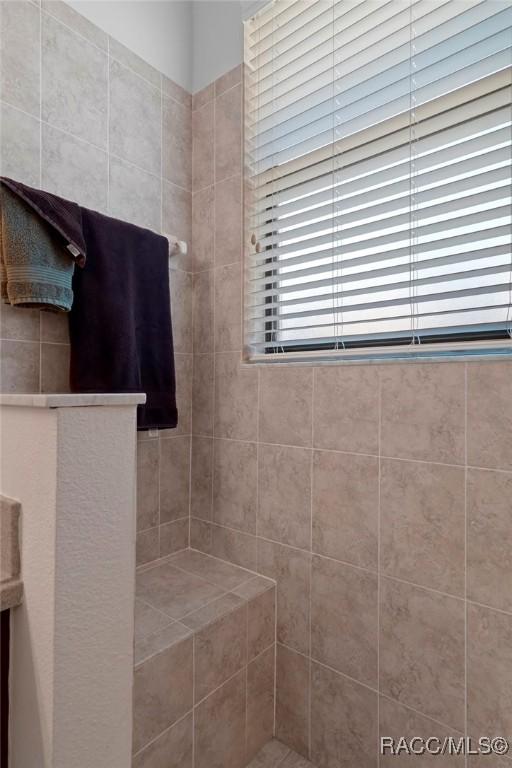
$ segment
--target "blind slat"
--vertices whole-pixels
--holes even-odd
[[[246,23],[246,117],[247,219],[259,247],[246,253],[245,328],[247,346],[255,353],[300,347],[387,344],[395,340],[512,332],[512,6],[493,0],[390,0],[376,5],[370,0],[326,0],[322,2],[295,1],[269,6]]]

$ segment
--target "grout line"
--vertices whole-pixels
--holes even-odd
[[[312,657],[312,662],[336,675],[348,680],[375,694],[384,698],[408,710],[428,719],[434,723],[445,728],[452,730],[457,733],[463,733],[451,725],[442,722],[419,710],[387,694],[380,692],[377,687],[373,687],[317,659]],[[305,654],[283,643],[277,643],[288,650],[306,659],[308,658]]]
[[[42,115],[38,118],[34,115],[14,105],[3,99],[0,102],[17,111],[24,115],[40,122],[40,132],[44,125],[81,143],[107,155],[111,158],[120,162],[131,168],[135,169],[178,189],[190,195],[192,194],[190,189],[163,178],[157,173],[137,164],[130,160],[109,150],[109,140],[105,146],[101,146],[92,142],[42,118]],[[107,97],[107,112],[109,112],[110,88],[108,88]],[[107,82],[109,85],[110,74],[108,68],[107,73]],[[40,176],[41,174],[41,159],[40,161]],[[173,266],[171,269],[181,269]],[[107,117],[107,126],[110,121]],[[179,271],[191,271],[182,269]]]
[[[328,556],[316,551],[311,552],[282,542],[259,535],[258,538],[253,534],[210,520],[206,520],[202,518],[194,518],[204,523],[228,530],[238,534],[249,536],[255,539],[280,546],[312,557],[319,557],[341,565],[374,575],[378,575],[378,571],[346,561],[341,560]],[[419,589],[458,601],[465,601],[464,596],[446,592],[434,588],[385,573],[381,573],[381,577],[385,579]],[[509,611],[468,598],[467,602],[474,605],[506,615],[512,615],[512,611]]]
[[[212,327],[213,333],[211,355],[212,353],[212,380],[210,398],[211,396],[210,404],[212,420],[212,455],[211,478],[211,490],[210,513],[213,521],[215,512],[214,505],[215,496],[214,492],[216,479],[215,459],[216,455],[215,442],[215,427],[216,415],[215,411],[216,397],[216,359],[215,348],[216,326],[215,299],[215,273],[214,271],[210,280],[211,286],[211,295]],[[216,237],[215,228],[216,206],[215,183],[215,165],[216,161],[215,150],[215,116],[215,99],[213,96],[212,103],[213,116],[212,119],[212,143],[213,165],[213,184],[211,185],[213,189],[212,209],[213,225],[213,231],[212,236],[213,246],[212,261],[215,262]]]
[[[463,462],[459,464],[402,457],[390,455],[380,455],[377,453],[365,453],[349,451],[345,451],[317,446],[308,446],[296,444],[285,444],[270,442],[263,442],[260,444],[271,446],[285,448],[302,448],[305,450],[315,451],[325,453],[332,453],[347,456],[354,456],[367,458],[382,459],[386,461],[392,461],[452,468],[463,470],[467,467]],[[200,433],[193,433],[197,437],[216,437],[214,439],[234,442],[256,444],[257,440],[244,439]],[[505,469],[494,467],[485,467],[468,464],[467,468],[471,470],[475,470],[495,472],[507,474],[512,474],[512,469]],[[239,352],[239,349],[234,351],[221,351],[214,354],[219,355],[232,355]],[[193,353],[196,355],[204,357],[213,353]]]
[[[235,672],[231,675],[223,682],[194,704],[194,708],[196,708],[206,701],[210,697],[217,692],[223,687],[230,682],[236,677],[241,674],[248,665],[247,664],[242,666]],[[272,644],[268,646],[256,656],[254,658],[251,663],[262,657],[272,646]]]
[[[193,715],[193,707],[164,730],[145,744],[142,748],[132,755],[132,760],[133,760],[142,754],[146,750],[155,743],[161,738],[168,733],[176,726],[186,719],[188,716]]]

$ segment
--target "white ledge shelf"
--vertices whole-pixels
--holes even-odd
[[[146,393],[127,393],[71,394],[57,394],[0,394],[0,406],[6,406],[46,408],[55,408],[101,406],[130,406],[146,403]]]

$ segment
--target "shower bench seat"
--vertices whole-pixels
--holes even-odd
[[[133,768],[150,768],[163,765],[170,768],[221,768],[225,766],[243,768],[272,736],[274,730],[275,582],[252,572],[197,551],[188,549],[138,569],[136,581],[133,716]]]

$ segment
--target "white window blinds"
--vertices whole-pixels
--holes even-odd
[[[503,0],[276,0],[246,22],[246,150],[248,231],[252,236],[246,260],[245,308],[246,342],[250,355],[306,349],[337,349],[424,344],[481,339],[510,339],[512,324],[512,170],[512,4]]]

